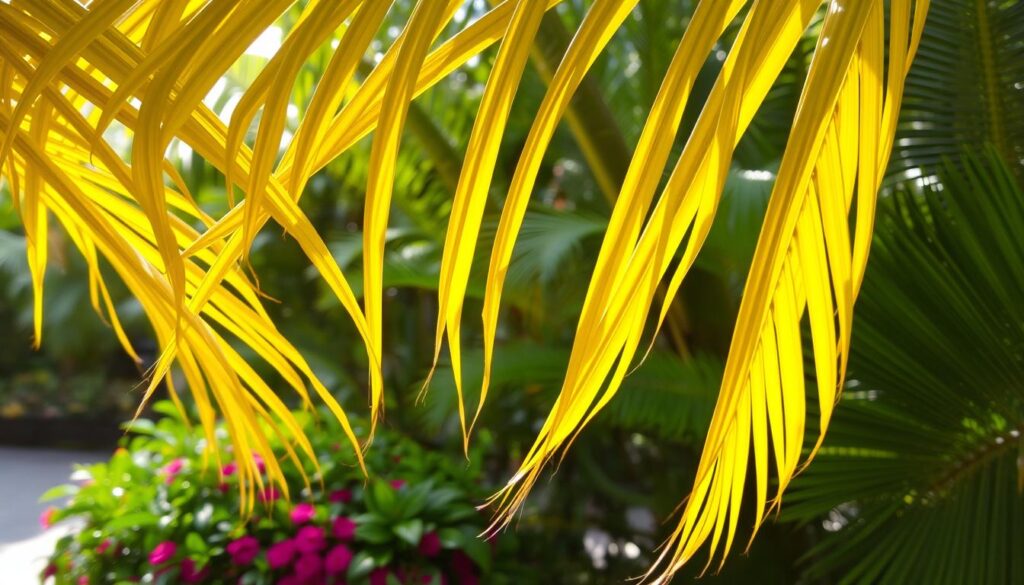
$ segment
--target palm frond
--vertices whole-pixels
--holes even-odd
[[[1024,247],[1015,235],[1024,225],[1024,196],[997,149],[980,156],[970,155],[947,163],[938,172],[941,182],[920,188],[919,183],[906,183],[882,205],[871,270],[859,305],[848,387],[816,464],[792,485],[785,515],[807,520],[825,515],[828,536],[809,556],[812,575],[837,574],[841,583],[898,583],[914,580],[932,583],[1011,583],[1024,579],[1020,522],[1024,521],[1024,469],[1019,466],[1024,409],[1019,383],[1024,372],[1024,333],[1019,293],[1024,285]]]
[[[369,357],[371,415],[376,422],[383,406],[382,302],[386,236],[401,140],[411,101],[490,45],[500,42],[456,188],[440,274],[436,352],[447,338],[457,387],[461,386],[460,317],[500,140],[539,18],[559,0],[505,0],[434,47],[464,1],[418,0],[402,29],[357,88],[352,79],[391,3],[312,0],[296,13],[294,0],[173,3],[106,0],[84,7],[72,2],[0,2],[0,134],[0,161],[33,242],[28,262],[39,275],[46,257],[41,238],[49,213],[73,235],[91,266],[105,259],[140,300],[163,347],[149,392],[179,364],[210,430],[217,410],[225,416],[240,458],[253,451],[268,454],[264,432],[290,433],[306,456],[310,446],[278,398],[221,336],[222,327],[272,365],[305,398],[310,384],[344,423],[345,415],[298,354],[277,332],[239,266],[256,234],[271,218],[294,237],[355,324]],[[769,441],[774,448],[781,493],[797,468],[804,413],[799,323],[806,307],[810,319],[824,431],[845,365],[852,307],[866,262],[876,190],[891,147],[905,76],[920,37],[928,0],[892,0],[887,29],[882,0],[829,3],[751,269],[722,389],[693,491],[660,568],[666,580],[710,538],[712,553],[732,547],[751,443],[758,487],[757,519],[765,513]],[[665,74],[625,174],[584,301],[559,398],[519,473],[497,497],[502,525],[518,507],[543,468],[615,396],[636,355],[660,284],[671,267],[658,325],[705,241],[718,206],[737,144],[823,3],[819,0],[700,1]],[[553,74],[522,151],[503,207],[485,282],[481,397],[486,396],[505,279],[546,149],[582,79],[637,5],[637,0],[599,0],[591,5]],[[363,306],[324,241],[297,204],[309,177],[373,131],[363,229]],[[290,23],[281,45],[242,96],[227,126],[202,101],[260,35],[281,19]],[[229,199],[239,185],[246,197],[219,219],[205,216],[164,154],[174,139],[190,147],[225,177]],[[695,80],[723,33],[742,22],[698,120],[665,185],[658,191]],[[288,105],[303,64],[333,40],[339,42],[290,142],[283,146]],[[128,165],[109,144],[106,129],[120,129],[132,146]],[[856,229],[851,239],[847,218],[856,200]],[[462,399],[458,402],[465,440],[470,435]],[[259,123],[251,146],[245,139],[258,113]],[[261,481],[250,465],[244,479]],[[270,478],[282,481],[276,461]],[[888,31],[888,63],[882,45]]]
[[[698,440],[706,431],[714,405],[715,389],[721,378],[722,363],[713,357],[700,355],[684,360],[665,350],[653,350],[643,364],[623,382],[623,387],[597,420],[601,425],[650,435],[671,441]],[[558,389],[570,354],[565,349],[536,343],[521,342],[504,345],[498,354],[491,374],[493,387],[507,398],[519,404],[529,395],[531,401],[548,400]],[[430,428],[439,429],[458,400],[450,365],[440,365],[431,390],[439,404],[433,405],[424,413]],[[468,350],[463,382],[468,390],[467,397],[471,402],[480,398],[473,390],[479,387],[482,377],[481,350]],[[493,412],[492,417],[503,415]]]
[[[992,143],[1020,181],[1024,181],[1021,169],[1024,164],[1024,76],[1024,2],[1013,0],[1005,2],[966,2],[958,0],[932,0],[929,21],[922,37],[920,56],[908,75],[905,102],[900,121],[900,136],[889,172],[894,180],[900,181],[921,168],[936,170],[946,157],[957,161],[963,147],[979,150]]]

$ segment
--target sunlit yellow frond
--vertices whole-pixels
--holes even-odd
[[[657,283],[671,265],[675,251],[689,235],[677,270],[685,272],[707,234],[724,184],[733,149],[819,4],[818,2],[793,3],[784,11],[759,2],[751,8],[701,116],[642,233],[639,227],[647,212],[645,201],[631,202],[621,197],[615,213],[622,213],[622,225],[611,225],[598,263],[605,261],[592,278],[562,392],[537,441],[509,486],[499,496],[506,523],[537,478],[544,464],[614,396],[637,350]],[[689,37],[694,42],[709,48],[728,22],[722,20],[737,11],[739,4],[729,9],[697,13],[710,20],[705,38]],[[607,246],[608,238],[627,238],[622,245]],[[680,50],[692,50],[686,44]]]
[[[266,437],[268,432],[281,435],[287,445],[294,440],[307,458],[314,454],[289,409],[221,335],[210,325],[215,323],[253,349],[308,403],[307,382],[333,408],[358,453],[358,442],[345,420],[345,415],[296,350],[277,331],[259,304],[258,296],[241,273],[232,268],[223,281],[232,288],[217,287],[202,315],[178,312],[165,275],[152,223],[136,202],[129,167],[105,143],[91,144],[92,128],[76,107],[77,96],[73,92],[59,93],[48,87],[37,111],[35,118],[25,118],[21,129],[14,129],[9,102],[17,100],[26,84],[14,76],[8,89],[12,98],[0,113],[0,130],[5,138],[12,135],[10,156],[4,167],[11,171],[11,185],[33,186],[31,194],[13,189],[15,198],[22,192],[21,209],[49,209],[80,250],[89,265],[93,303],[98,309],[97,295],[102,297],[117,336],[134,357],[98,268],[97,249],[141,303],[164,347],[170,345],[180,315],[187,321],[177,355],[211,442],[215,419],[210,394],[234,431],[232,438],[250,486],[262,482],[250,454],[272,455]],[[208,220],[189,198],[161,186],[162,196],[171,207],[204,222]],[[176,250],[199,235],[165,207],[163,212],[174,235]],[[197,263],[184,262],[187,291],[192,294],[206,273]],[[268,465],[271,481],[284,482],[277,462]],[[28,73],[26,61],[12,60],[16,72]],[[213,253],[200,254],[197,259],[212,262]],[[243,498],[251,508],[254,495],[250,492]]]
[[[97,1],[90,3],[44,0],[0,4],[0,169],[24,225],[35,298],[35,343],[40,343],[48,232],[60,226],[88,264],[90,299],[130,356],[139,359],[121,325],[100,266],[109,266],[138,300],[161,347],[144,399],[165,381],[178,404],[180,386],[187,385],[210,443],[218,414],[223,417],[240,466],[243,505],[251,509],[267,480],[287,490],[280,462],[271,457],[269,436],[280,436],[290,459],[317,458],[281,396],[236,349],[244,345],[308,405],[316,394],[336,415],[357,455],[362,448],[341,407],[271,320],[243,267],[253,237],[271,220],[297,242],[352,321],[369,358],[369,411],[374,425],[384,409],[384,250],[405,122],[411,102],[476,55],[498,44],[455,188],[441,263],[434,364],[447,338],[465,444],[487,398],[506,274],[548,146],[588,71],[638,4],[637,0],[593,1],[547,87],[515,167],[491,252],[483,301],[483,377],[479,403],[470,419],[463,401],[461,334],[464,301],[504,133],[542,17],[560,0],[505,0],[457,31],[445,33],[464,0],[417,0],[400,32],[379,48],[375,40],[393,4],[382,0]],[[753,472],[755,529],[822,441],[846,369],[854,304],[867,264],[878,187],[892,146],[905,77],[922,31],[928,0],[705,0],[698,3],[655,97],[619,190],[582,307],[561,392],[515,476],[494,498],[497,528],[507,524],[545,468],[609,402],[643,353],[645,331],[658,330],[711,229],[737,145],[807,28],[824,12],[818,40],[746,284],[719,398],[693,486],[676,529],[648,577],[664,583],[705,544],[723,559],[735,542],[749,467]],[[372,134],[364,213],[362,304],[299,202],[312,175]],[[283,42],[245,89],[226,124],[203,101],[259,36],[280,21],[288,21]],[[201,210],[165,153],[180,141],[224,175],[231,210],[216,218]],[[696,80],[710,55],[728,49],[717,79],[677,159],[668,166]],[[314,53],[335,46],[302,118],[291,123],[294,83]],[[801,324],[807,319],[821,428],[814,446],[805,451],[806,398]],[[131,144],[124,154],[111,145],[109,131]],[[267,478],[256,471],[254,453],[266,459]],[[724,32],[738,23],[739,31],[728,48]]]
[[[772,443],[778,484],[773,504],[777,506],[802,457],[805,419],[805,391],[800,324],[805,311],[810,325],[820,417],[818,438],[805,459],[809,463],[823,440],[847,363],[853,303],[866,258],[852,252],[848,221],[852,203],[869,211],[858,213],[858,224],[872,209],[895,126],[882,115],[885,21],[882,1],[829,6],[749,274],[718,401],[690,498],[686,502],[678,527],[658,562],[663,572],[657,581],[665,581],[709,539],[712,556],[721,549],[723,561],[732,544],[738,522],[752,435],[756,481],[756,525],[762,521],[766,505],[769,461],[768,444]],[[903,79],[917,45],[928,2],[917,2],[912,29],[910,0],[890,3],[889,83],[884,88],[885,111],[892,116],[898,111]],[[870,233],[857,225],[858,234]]]
[[[478,407],[467,429],[462,386],[460,340],[462,301],[465,295],[474,253],[504,128],[532,43],[546,9],[544,3],[528,0],[519,0],[504,38],[476,117],[461,175],[455,194],[445,244],[438,291],[439,311],[436,332],[434,359],[436,365],[445,331],[448,336],[454,377],[459,403],[459,414],[465,448],[468,452],[469,436],[486,399],[487,383],[481,388]]]

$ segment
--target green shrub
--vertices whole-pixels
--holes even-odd
[[[81,485],[60,486],[43,495],[45,499],[71,495],[68,506],[47,513],[48,522],[74,517],[83,522],[81,529],[59,541],[43,577],[54,576],[57,584],[114,583],[237,583],[247,585],[277,583],[287,585],[331,583],[390,585],[404,583],[463,584],[506,581],[513,572],[493,565],[516,545],[508,535],[488,542],[477,537],[487,525],[487,517],[473,507],[486,495],[479,468],[463,459],[437,454],[385,428],[379,428],[366,460],[371,479],[365,480],[348,448],[336,443],[343,436],[331,417],[300,416],[319,456],[320,473],[307,464],[308,488],[296,466],[285,465],[291,496],[289,502],[270,487],[261,491],[251,518],[241,517],[234,465],[229,450],[221,447],[222,470],[203,454],[205,440],[200,432],[185,425],[167,402],[156,405],[156,410],[167,415],[157,421],[139,420],[109,462],[80,468]]]

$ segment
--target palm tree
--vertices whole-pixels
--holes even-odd
[[[940,183],[905,182],[882,206],[872,264],[859,307],[849,378],[828,438],[814,465],[793,483],[784,516],[805,521],[825,516],[823,540],[809,553],[811,577],[833,574],[837,583],[904,583],[911,580],[932,583],[1018,583],[1024,579],[1021,524],[1024,520],[1024,462],[1020,458],[1024,444],[1024,402],[1019,387],[1024,360],[1019,293],[1024,284],[1020,261],[1024,254],[1019,238],[1008,237],[1024,226],[1024,195],[995,147],[950,161],[939,171]]]
[[[382,309],[385,244],[403,129],[417,120],[412,100],[467,61],[498,45],[455,185],[440,267],[434,361],[447,340],[455,381],[463,440],[467,442],[486,399],[506,273],[545,151],[589,68],[632,14],[638,0],[599,0],[591,5],[555,68],[518,158],[495,234],[484,286],[482,375],[476,411],[466,409],[462,396],[461,316],[501,140],[530,52],[546,12],[559,1],[507,0],[469,22],[465,0],[406,3],[339,1],[146,2],[106,0],[88,6],[58,1],[0,3],[0,167],[22,216],[35,295],[36,344],[40,343],[43,283],[50,215],[60,223],[88,262],[96,309],[105,312],[127,353],[138,358],[119,322],[99,266],[108,263],[143,307],[161,347],[146,397],[165,379],[175,401],[174,376],[183,375],[211,441],[216,413],[223,415],[240,461],[252,453],[269,454],[267,432],[292,437],[293,459],[313,453],[281,399],[234,345],[246,345],[308,403],[311,389],[337,416],[357,454],[362,447],[342,409],[263,308],[257,283],[242,267],[257,232],[271,219],[297,241],[352,320],[366,348],[372,421],[383,410]],[[659,329],[712,226],[737,145],[809,25],[818,36],[752,262],[703,456],[677,528],[649,575],[667,580],[709,540],[712,556],[729,552],[738,526],[748,461],[753,461],[755,529],[823,439],[848,363],[853,303],[860,289],[870,245],[875,203],[897,126],[905,77],[920,41],[929,1],[845,1],[700,1],[664,74],[621,180],[589,156],[598,183],[615,202],[580,314],[559,398],[517,473],[493,500],[499,511],[495,528],[509,522],[550,458],[559,456],[614,395],[639,357],[648,324]],[[299,203],[312,174],[373,133],[365,190],[362,303]],[[223,123],[202,101],[244,52],[280,19],[288,33]],[[231,210],[217,218],[202,210],[166,154],[169,144],[185,144],[222,173]],[[722,67],[671,171],[666,170],[692,88],[709,55]],[[800,323],[807,310],[818,399],[818,437],[807,458],[801,455],[807,416]],[[329,60],[293,132],[288,126],[293,88],[306,63],[329,45]],[[411,8],[407,20],[358,87],[352,82],[387,13]],[[252,484],[262,481],[253,464],[242,469],[244,501],[253,502]],[[279,462],[267,458],[269,478],[285,487]],[[127,162],[114,147],[121,139],[131,148]],[[776,497],[769,502],[770,465],[777,482]],[[255,117],[260,117],[252,144],[245,139]]]

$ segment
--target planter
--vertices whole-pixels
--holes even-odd
[[[15,418],[0,418],[0,445],[12,446],[57,447],[80,449],[114,449],[124,432],[119,425],[120,417],[101,418],[97,417],[37,417],[27,416]]]

